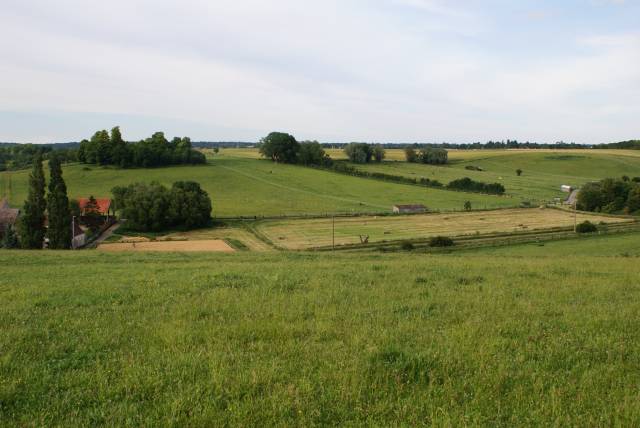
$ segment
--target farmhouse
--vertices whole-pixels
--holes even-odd
[[[423,213],[427,210],[425,206],[421,204],[412,204],[408,205],[394,205],[393,208],[393,212],[397,214],[416,213]]]
[[[14,227],[20,213],[19,209],[14,209],[10,208],[8,203],[5,198],[0,201],[0,237],[4,236],[5,231],[10,227]]]
[[[91,212],[96,212],[102,216],[108,219],[116,214],[111,210],[111,200],[107,198],[98,198],[94,199],[96,203],[95,207],[92,207],[90,203],[90,198],[79,198],[78,203],[80,208],[81,216],[85,216]]]

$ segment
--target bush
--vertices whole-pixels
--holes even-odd
[[[448,189],[453,190],[460,190],[464,191],[481,193],[490,194],[501,195],[505,193],[505,189],[503,185],[499,183],[486,183],[475,181],[467,177],[463,178],[457,179],[450,182],[447,186]]]
[[[597,226],[589,221],[585,221],[579,224],[578,224],[576,228],[576,232],[581,234],[592,233],[597,232],[598,230]]]
[[[429,244],[430,247],[449,247],[454,245],[454,241],[450,238],[445,236],[437,236],[430,239]]]
[[[414,249],[415,248],[413,244],[411,242],[407,241],[403,241],[400,246],[403,251],[410,251]]]

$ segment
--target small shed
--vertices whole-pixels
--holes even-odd
[[[561,185],[560,190],[561,188],[561,191],[566,193],[570,193],[575,189],[572,186],[568,185]]]
[[[394,205],[393,208],[393,212],[397,214],[422,213],[423,213],[427,211],[427,207],[421,204],[409,204],[407,205]]]

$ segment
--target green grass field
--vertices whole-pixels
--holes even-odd
[[[541,256],[513,257],[503,254],[414,255],[400,254],[342,254],[238,253],[229,255],[185,254],[121,254],[0,251],[0,426],[168,426],[276,426],[351,425],[386,426],[637,426],[640,422],[640,298],[640,265],[635,258],[578,256],[560,249]]]
[[[424,177],[438,180],[445,184],[455,179],[467,176],[478,181],[503,183],[508,194],[517,198],[541,201],[548,201],[556,197],[566,198],[567,194],[560,192],[560,186],[564,184],[575,186],[581,186],[590,181],[597,181],[603,178],[627,175],[631,177],[640,176],[640,154],[630,151],[593,150],[535,151],[490,151],[450,152],[451,163],[446,166],[434,166],[419,164],[412,164],[399,160],[359,166],[362,170],[417,178]],[[467,166],[481,167],[484,171],[465,170]],[[523,176],[517,177],[516,169],[523,169]],[[398,158],[394,152],[392,159]]]
[[[64,166],[64,174],[70,197],[109,197],[114,186],[125,185],[138,181],[157,181],[168,185],[177,180],[195,180],[210,194],[213,203],[215,216],[273,216],[287,214],[294,214],[338,212],[390,212],[393,204],[401,203],[422,203],[434,209],[461,210],[466,200],[470,200],[477,208],[492,208],[518,205],[519,200],[512,198],[454,192],[374,181],[297,166],[273,164],[267,161],[240,157],[232,154],[215,157],[207,166],[181,166],[166,168],[125,170],[95,167],[88,167],[79,164]],[[12,205],[21,206],[26,197],[29,171],[11,172],[12,191],[10,201]],[[8,181],[8,173],[4,173],[3,180]]]

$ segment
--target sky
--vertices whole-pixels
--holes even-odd
[[[272,131],[290,132],[299,140],[311,139],[326,142],[468,142],[511,139],[552,143],[558,141],[593,144],[640,138],[640,0],[235,0],[55,0],[3,0],[0,10],[0,141],[41,143],[75,141],[90,137],[97,130],[120,125],[124,138],[133,141],[163,130],[168,136],[189,136],[195,141],[256,141]]]

